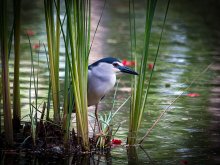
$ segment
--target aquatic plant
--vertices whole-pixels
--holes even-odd
[[[52,90],[51,91],[53,103],[54,121],[58,123],[60,120],[60,105],[59,86],[59,57],[60,51],[59,53],[60,43],[60,23],[59,19],[60,15],[60,0],[57,0],[56,12],[54,12],[54,5],[53,0],[44,0],[45,18],[46,24],[47,38],[48,50],[49,58],[50,74]],[[56,26],[54,20],[54,15],[56,15]]]
[[[130,110],[129,132],[128,139],[128,144],[132,145],[136,143],[137,132],[141,122],[142,116],[144,110],[146,97],[142,97],[145,95],[144,92],[145,82],[147,67],[147,62],[149,53],[148,52],[149,47],[151,30],[153,19],[154,14],[157,1],[155,0],[148,0],[146,6],[146,14],[145,27],[144,44],[144,48],[143,53],[141,57],[141,63],[139,67],[137,65],[135,69],[139,71],[139,75],[138,77],[134,79],[134,84],[132,84],[132,96]],[[134,1],[130,1],[129,4],[130,8],[129,9],[130,17],[130,21],[131,33],[130,31],[131,37],[131,45],[132,51],[135,51],[136,47],[136,42],[135,21]],[[135,57],[135,61],[137,64],[137,57]]]
[[[135,68],[139,73],[139,77],[135,77],[134,82],[132,85],[132,97],[130,107],[130,113],[129,130],[128,139],[127,143],[130,145],[134,145],[136,142],[138,132],[141,122],[143,113],[145,109],[148,93],[149,91],[155,64],[158,56],[160,44],[162,37],[163,31],[169,6],[170,0],[168,0],[165,16],[161,33],[154,59],[154,63],[149,65],[147,63],[149,56],[149,47],[150,41],[151,31],[157,0],[148,0],[146,6],[146,16],[145,25],[144,46],[143,53],[141,56],[141,63],[138,67],[136,64]],[[135,16],[134,1],[132,0],[133,1],[129,1],[129,8],[130,22],[131,50],[132,58],[134,58],[136,63],[137,63],[137,54],[135,53],[136,49],[136,37]],[[148,83],[145,81],[147,69],[151,70],[150,75],[150,77]]]
[[[89,144],[88,129],[88,114],[87,105],[88,107],[87,98],[87,85],[88,65],[88,61],[90,45],[90,33],[91,11],[91,4],[90,0],[84,0],[80,1],[74,0],[75,1],[65,0],[65,6],[67,25],[67,33],[70,37],[66,37],[62,28],[63,35],[65,44],[66,56],[68,64],[70,77],[72,84],[70,87],[74,95],[74,99],[76,114],[77,127],[77,131],[78,137],[80,137],[82,141],[82,146],[84,150],[90,150]],[[68,48],[67,39],[69,40],[69,46]]]

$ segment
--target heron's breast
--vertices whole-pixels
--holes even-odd
[[[93,75],[89,75],[88,80],[88,104],[90,105],[94,105],[98,103],[102,97],[106,95],[114,86],[116,81],[116,77],[113,73],[112,75],[104,76],[106,75],[99,76]]]

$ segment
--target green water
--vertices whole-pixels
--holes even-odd
[[[180,0],[171,2],[166,24],[157,62],[150,92],[142,122],[139,137],[142,137],[155,121],[164,109],[188,87],[193,80],[210,64],[214,61],[214,57],[219,56],[219,37],[220,37],[218,12],[215,0],[208,2],[195,0],[190,2]],[[209,104],[210,90],[213,86],[211,82],[220,73],[209,70],[198,78],[192,86],[172,105],[146,139],[143,144],[143,149],[136,147],[137,156],[133,159],[128,157],[126,147],[122,146],[113,148],[109,157],[101,157],[100,164],[210,164],[216,164],[220,162],[214,159],[218,154],[212,147],[213,143],[210,135],[216,133],[210,131],[212,116],[208,110]],[[128,0],[112,0],[107,2],[106,8],[97,33],[91,52],[90,59],[91,63],[100,58],[108,56],[113,56],[122,59],[129,59],[130,55],[130,44],[128,10]],[[29,93],[30,59],[30,53],[28,41],[25,35],[25,30],[31,30],[35,33],[31,38],[31,43],[34,45],[40,42],[46,42],[46,38],[44,16],[42,2],[40,1],[33,2],[31,7],[27,0],[23,2],[22,21],[22,36],[21,77],[22,115],[29,114],[29,107],[28,103]],[[152,32],[150,50],[151,55],[155,54],[161,30],[166,5],[165,1],[159,1],[156,11]],[[39,65],[39,104],[47,98],[48,78],[48,72],[44,50],[41,49],[39,54],[40,58]],[[142,54],[145,14],[143,1],[138,0],[135,7],[136,11],[137,49],[138,54]],[[125,105],[118,113],[114,120],[115,126],[122,121],[125,121],[116,135],[125,145],[128,132],[129,103]],[[130,95],[130,77],[121,75],[120,80],[115,109],[122,104],[125,99]],[[103,4],[102,0],[95,0],[92,4],[92,33],[93,33],[99,18]],[[111,109],[114,92],[113,90],[101,103],[100,107],[103,111],[99,113],[106,113],[107,110]],[[60,73],[62,82],[64,74],[64,58],[62,54],[61,59],[61,68]],[[187,93],[198,93],[200,97],[188,97]],[[25,164],[26,159],[19,158],[15,161]],[[95,156],[94,161],[97,165],[98,156]],[[64,160],[56,164],[67,162],[70,160]],[[153,58],[150,58],[149,63],[153,63]],[[11,60],[9,65],[13,66],[13,61]],[[64,52],[63,44],[60,50]],[[37,54],[35,51],[35,58],[37,62]],[[216,64],[220,62],[215,60]],[[32,161],[33,165],[37,163]],[[89,164],[93,164],[91,160]]]

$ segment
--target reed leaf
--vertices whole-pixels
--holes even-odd
[[[32,45],[30,39],[30,38],[27,34],[30,49],[31,59],[31,70],[30,74],[29,89],[29,102],[30,112],[31,128],[31,134],[33,141],[34,147],[36,144],[36,133],[37,117],[37,109],[34,114],[34,107],[32,103],[32,78],[33,80],[34,85],[35,101],[35,105],[37,108],[38,92],[38,74],[37,77],[37,81],[36,79],[35,70],[33,54]]]
[[[49,74],[48,79],[49,85],[48,89],[47,102],[47,107],[46,116],[46,120],[49,121],[50,120],[49,113],[50,109],[51,97],[51,82],[50,73],[50,69],[48,55],[47,53],[45,44],[43,43],[45,53],[46,57],[47,63]]]
[[[146,77],[146,72],[147,64],[150,39],[151,30],[153,18],[157,1],[155,0],[151,0],[147,1],[146,15],[145,30],[145,43],[144,52],[142,56],[142,60],[140,68],[139,67],[140,76],[137,82],[135,79],[134,83],[133,88],[131,107],[130,123],[129,127],[129,131],[128,144],[133,145],[137,142],[136,141],[138,130],[140,126],[141,121],[143,112],[145,108],[147,99],[154,70],[154,67],[151,71],[149,80],[146,88],[146,85],[144,81],[145,75]],[[170,0],[168,0],[168,1],[162,27],[161,33],[158,44],[156,52],[154,59],[154,64],[152,65],[155,66],[157,59],[161,42],[165,24],[168,11],[170,2]],[[131,28],[131,40],[136,40],[135,30],[133,32],[132,26],[130,26]],[[134,29],[135,29],[135,25],[133,25]],[[133,5],[134,7],[134,3],[132,0]],[[132,11],[134,14],[134,9]],[[133,23],[135,24],[135,20]],[[134,47],[136,48],[136,44]],[[135,17],[132,18],[135,19]],[[133,46],[132,43],[131,46]]]
[[[59,56],[60,36],[60,22],[57,20],[59,20],[60,12],[60,1],[58,0],[57,1],[58,4],[56,12],[57,21],[56,24],[56,28],[55,30],[54,15],[53,5],[53,0],[44,0],[44,6],[46,26],[47,38],[48,48],[49,60],[50,70],[50,74],[52,90],[53,109],[54,111],[54,120],[55,122],[59,122],[60,118],[60,107],[59,102],[60,104],[59,93]]]
[[[79,1],[75,0],[74,1],[66,0],[65,1],[67,24],[67,31],[69,38],[70,52],[68,52],[68,48],[65,36],[64,39],[66,52],[70,73],[72,84],[72,90],[74,94],[75,107],[76,111],[77,129],[78,136],[82,138],[82,145],[84,150],[89,150],[88,126],[87,93],[87,85],[88,65],[88,61],[90,41],[90,17],[91,12],[90,5],[90,0],[83,0]]]
[[[144,109],[146,105],[147,98],[151,83],[152,75],[153,77],[154,70],[157,60],[157,59],[159,52],[161,42],[163,34],[166,21],[167,16],[170,3],[170,0],[168,0],[165,13],[165,16],[164,16],[162,28],[159,40],[157,47],[157,48],[154,60],[153,67],[151,71],[149,81],[147,87],[147,89],[145,93],[144,97],[143,101],[144,99],[143,105],[142,103],[143,109]]]
[[[65,63],[65,71],[64,88],[64,95],[63,112],[63,123],[62,127],[64,134],[64,144],[67,148],[68,145],[69,137],[70,130],[69,129],[71,120],[70,120],[72,112],[71,112],[72,110],[70,104],[74,104],[72,101],[71,103],[72,93],[70,90],[73,88],[70,88],[71,83],[70,82],[70,74],[68,62],[68,58],[66,56]],[[69,48],[69,42],[68,27],[66,27],[66,38],[67,42],[66,44],[67,48]],[[65,13],[65,17],[64,20],[66,18],[66,14]],[[63,26],[64,21],[61,26],[63,27]],[[68,51],[68,49],[66,50]]]
[[[3,102],[4,122],[4,128],[6,140],[8,144],[12,145],[13,143],[13,129],[12,125],[11,106],[10,90],[9,77],[9,68],[8,59],[9,55],[8,44],[8,29],[7,18],[8,20],[7,13],[7,0],[1,0],[0,3],[0,16],[1,14],[0,21],[0,36],[1,52],[1,56],[2,76],[2,92]]]
[[[144,108],[143,104],[145,103],[143,96],[144,96],[145,82],[147,67],[147,62],[149,54],[149,47],[151,30],[153,19],[154,14],[157,1],[158,0],[148,0],[146,6],[146,14],[145,27],[144,44],[144,48],[143,53],[141,57],[141,63],[139,67],[135,69],[137,69],[139,73],[139,75],[137,79],[135,79],[134,84],[132,84],[133,89],[132,90],[132,97],[131,104],[130,117],[129,128],[128,143],[129,145],[133,145],[136,143],[137,133],[140,126],[141,121]],[[130,29],[132,30],[131,35],[131,40],[136,37],[135,29],[134,30]],[[133,25],[131,20],[130,18],[130,27],[134,27],[135,28],[135,21],[133,21]],[[129,11],[133,13],[132,15],[136,15],[134,14],[134,10],[133,7],[131,11],[131,6]],[[134,44],[132,41],[132,46],[134,45],[134,50],[136,47],[136,41],[135,39]],[[130,1],[131,4],[134,8],[134,1]],[[135,19],[135,17],[132,18]],[[135,60],[137,60],[136,57]]]

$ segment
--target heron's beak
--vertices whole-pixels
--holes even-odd
[[[118,68],[121,72],[135,75],[137,75],[139,74],[130,68],[125,66],[118,66]]]

